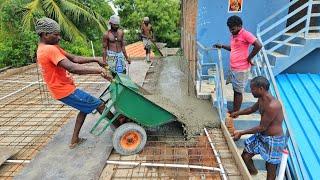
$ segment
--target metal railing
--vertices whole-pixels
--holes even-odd
[[[214,68],[216,67],[216,63],[214,63],[212,58],[208,58],[209,60],[209,62],[204,62],[204,57],[209,57],[209,51],[213,50],[213,48],[208,48],[204,47],[201,43],[197,42],[198,51],[197,52],[197,60],[198,58],[197,65],[197,79],[199,82],[199,92],[203,91],[202,90],[202,81],[205,79],[215,78],[215,75],[209,75],[209,73],[203,73],[204,70],[210,68]]]
[[[309,0],[296,9],[289,13],[288,12],[290,7],[300,0],[293,0],[285,6],[273,14],[257,25],[257,36],[261,38],[261,43],[265,46],[272,42],[276,40],[281,36],[288,32],[292,29],[298,26],[303,24],[303,28],[291,34],[285,39],[281,40],[281,42],[274,46],[269,49],[266,49],[267,55],[273,52],[292,40],[297,37],[307,37],[311,29],[312,30],[319,30],[320,26],[310,26],[310,19],[316,17],[320,17],[320,13],[311,12],[314,5],[319,5],[320,1]],[[301,17],[293,22],[293,23],[287,26],[287,21],[291,18],[305,10],[307,10],[306,15]],[[270,37],[266,36],[271,33],[273,35]],[[275,22],[272,21],[279,18],[281,18]],[[278,17],[284,14],[286,15],[283,17]]]
[[[273,96],[281,102],[282,106],[283,106],[279,91],[277,86],[276,81],[270,66],[265,49],[263,48],[254,60],[256,65],[253,70],[256,76],[257,75],[258,75],[266,77],[270,82],[270,91]],[[298,174],[299,171],[304,171],[304,169],[302,166],[303,163],[299,148],[297,145],[295,136],[292,132],[292,127],[288,119],[287,112],[286,114],[285,108],[283,108],[284,120],[284,125],[286,129],[287,143],[288,141],[292,142],[293,149],[289,148],[288,149],[290,158],[291,157],[296,157],[298,166],[296,166],[294,162],[293,164],[293,159],[291,158],[287,159],[292,162],[291,163],[293,167],[295,175],[297,178],[301,175]]]
[[[197,75],[198,79],[200,82],[200,87],[201,89],[201,84],[202,78],[214,78],[215,80],[215,94],[216,98],[214,101],[215,105],[217,108],[219,115],[220,119],[223,120],[225,119],[227,110],[227,101],[224,94],[225,90],[225,86],[224,73],[222,60],[221,49],[217,48],[210,47],[206,47],[199,42],[197,42],[198,52],[198,68]],[[202,67],[204,67],[205,66],[215,66],[216,74],[211,76],[209,75],[203,75],[202,72]],[[205,57],[206,58],[210,59],[208,63],[204,63],[204,61]]]
[[[290,7],[300,0],[293,0],[285,6],[258,24],[257,31],[257,35],[260,42],[264,45],[261,50],[258,54],[255,59],[255,64],[254,73],[257,75],[261,75],[266,77],[271,83],[270,90],[273,95],[282,103],[279,91],[271,67],[268,57],[268,54],[270,54],[292,40],[297,37],[303,37],[302,34],[306,37],[308,36],[310,30],[320,30],[320,26],[310,26],[310,22],[311,18],[316,17],[320,17],[320,13],[312,13],[312,9],[313,5],[319,5],[320,1],[310,0],[303,4],[299,7],[291,12],[292,13],[287,13]],[[301,155],[299,149],[297,145],[295,136],[292,132],[292,127],[288,119],[285,109],[283,109],[284,117],[284,125],[286,129],[286,133],[288,140],[291,144],[293,148],[288,148],[290,159],[289,157],[290,164],[293,168],[295,174],[295,178],[306,179],[305,175],[306,171],[302,165],[303,164]],[[305,22],[301,29],[296,32],[292,33],[279,43],[267,50],[266,47],[269,43],[275,40],[297,26],[303,23]],[[288,26],[283,28],[278,27],[289,20],[288,19],[296,15],[307,8],[307,14],[294,22]],[[283,14],[286,15],[275,22],[273,21]],[[269,33],[274,34],[270,37],[265,36]],[[296,163],[294,163],[292,157],[296,157]],[[274,23],[268,26],[266,25],[271,22]],[[276,32],[279,28],[280,32]],[[262,27],[266,26],[266,28]]]

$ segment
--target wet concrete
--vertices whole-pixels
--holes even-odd
[[[127,66],[127,74],[131,79],[133,81],[140,86],[142,86],[143,83],[146,75],[147,70],[148,71],[150,64],[147,63],[143,60],[135,60],[137,61],[132,61],[130,65]]]
[[[154,69],[151,71],[156,72],[152,79],[149,78],[148,86],[143,86],[152,92],[154,94],[151,96],[147,96],[147,98],[164,108],[171,112],[178,117],[178,120],[185,124],[185,129],[188,135],[192,136],[193,135],[201,134],[203,131],[203,127],[219,127],[219,123],[217,111],[213,107],[209,100],[198,100],[192,91],[188,97],[187,79],[187,75],[181,70],[180,66],[179,57],[168,57],[161,60],[156,63]],[[154,87],[151,90],[150,87]],[[149,82],[153,81],[153,83]]]

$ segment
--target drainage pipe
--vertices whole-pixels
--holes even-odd
[[[4,162],[9,163],[16,163],[18,164],[23,163],[27,163],[25,164],[30,163],[30,160],[7,160]]]
[[[155,163],[137,162],[123,161],[119,161],[107,160],[106,163],[109,164],[120,165],[137,166],[155,167],[162,167],[179,168],[197,169],[206,170],[217,171],[221,172],[221,169],[213,167],[203,166],[197,165],[179,164],[173,164]]]
[[[226,174],[221,162],[220,156],[218,154],[214,146],[210,136],[209,135],[209,134],[206,128],[204,128],[204,130],[206,134],[207,137],[212,149],[214,154],[217,159],[217,163],[219,164],[219,167],[221,171],[222,178],[223,180],[227,180]]]

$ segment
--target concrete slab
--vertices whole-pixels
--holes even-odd
[[[75,122],[75,119],[69,121],[37,155],[14,179],[20,180],[39,179],[55,180],[62,179],[75,179],[79,180],[98,179],[105,165],[105,163],[113,148],[112,143],[112,131],[109,127],[105,133],[98,137],[91,134],[89,132],[98,118],[98,114],[94,115],[88,115],[86,120],[80,133],[80,137],[87,138],[87,141],[74,149],[69,149],[68,144],[69,145]]]
[[[0,165],[1,165],[8,159],[14,155],[20,150],[16,148],[6,147],[0,147]]]
[[[150,63],[147,63],[143,60],[135,60],[137,61],[132,61],[130,65],[128,66],[129,68],[128,72],[128,76],[136,83],[141,86],[142,86],[145,79],[146,74],[150,66]]]

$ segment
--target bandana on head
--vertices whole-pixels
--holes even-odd
[[[144,19],[142,19],[146,22],[149,22],[149,17],[144,17]]]
[[[116,24],[114,25],[119,25],[120,23],[120,17],[116,15],[112,15],[109,20],[109,23]]]
[[[60,32],[60,27],[58,23],[52,19],[45,17],[38,19],[36,23],[35,28],[37,34],[44,33],[51,33]]]

